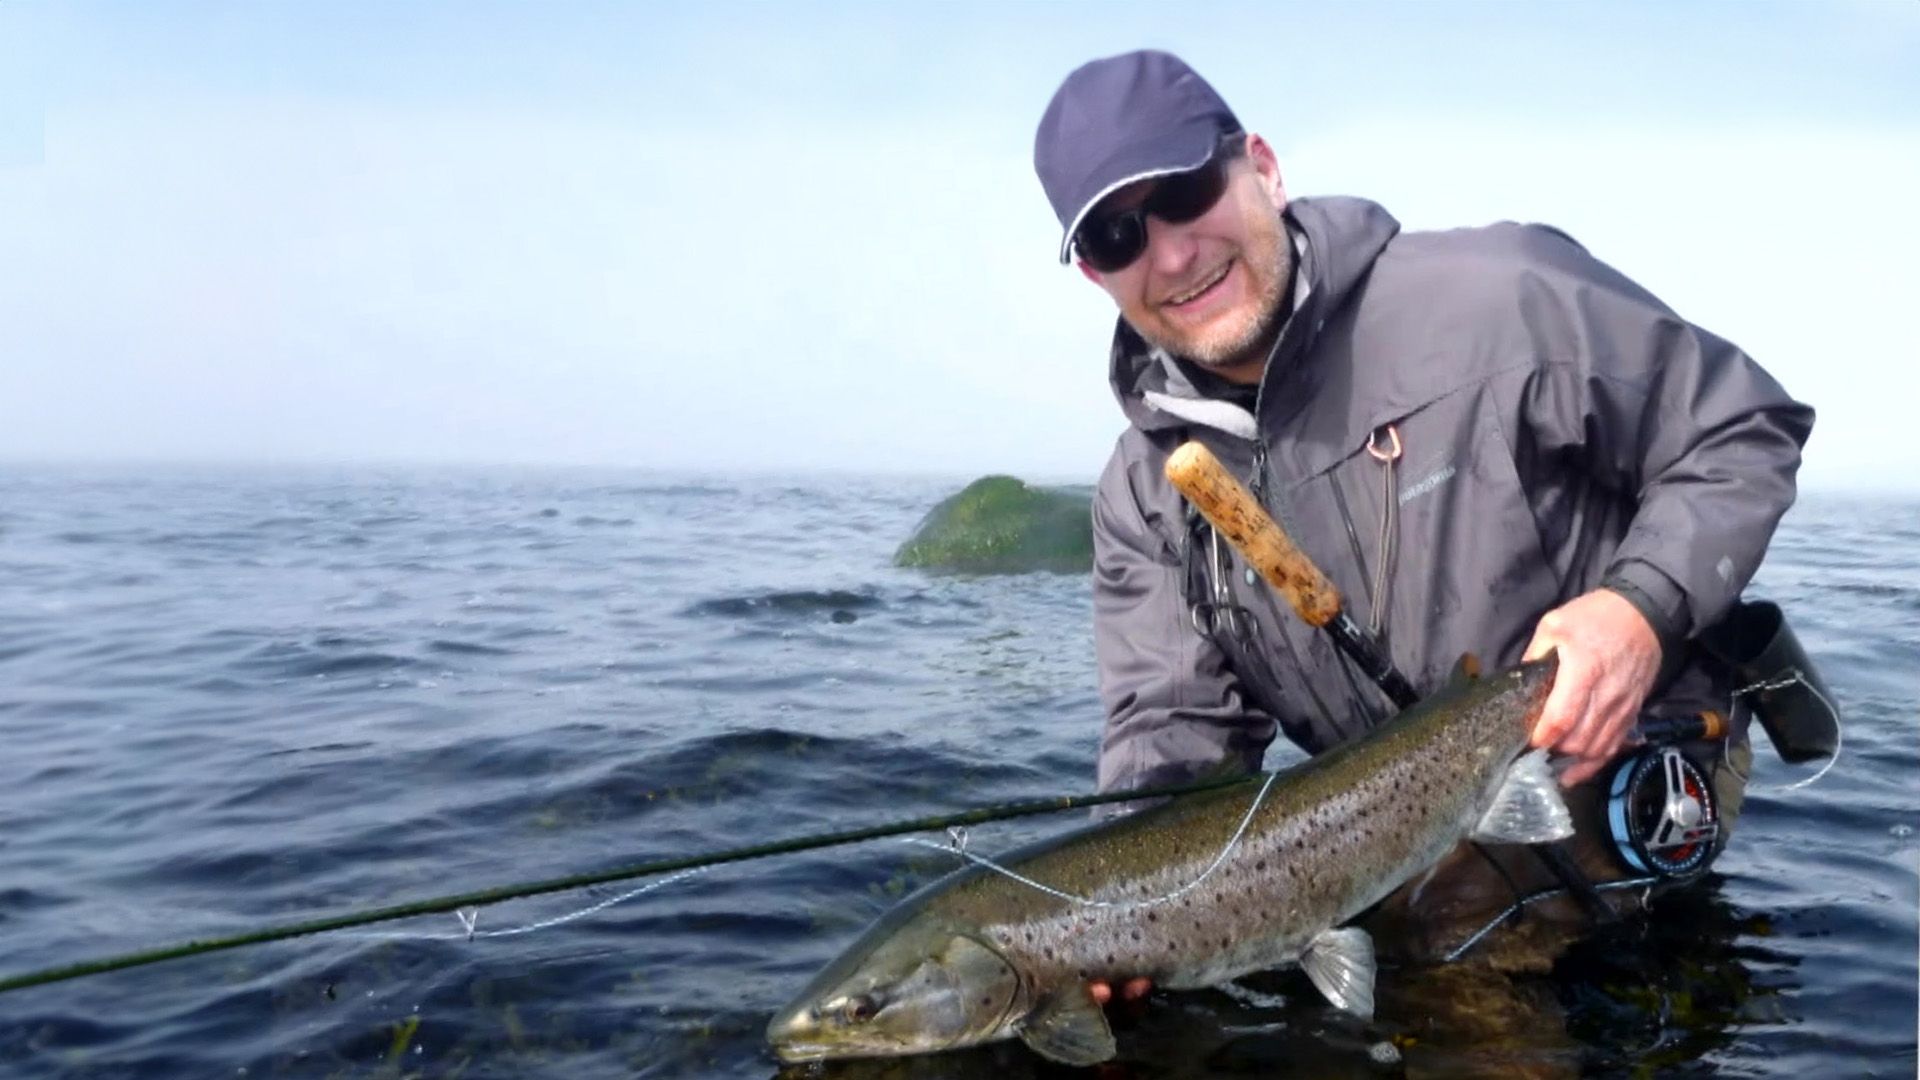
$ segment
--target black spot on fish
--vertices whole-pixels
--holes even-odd
[[[1157,922],[1157,912],[1149,911],[1146,916],[1147,920],[1150,922]]]
[[[1142,940],[1142,933],[1138,928],[1134,928],[1131,932],[1131,937],[1135,942]]]

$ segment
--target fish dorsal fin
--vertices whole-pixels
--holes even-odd
[[[1547,764],[1546,750],[1535,750],[1521,756],[1511,765],[1493,803],[1471,834],[1475,840],[1499,843],[1537,844],[1564,839],[1574,834],[1569,810],[1559,793],[1558,784]]]
[[[1463,690],[1480,677],[1482,670],[1481,663],[1475,654],[1468,652],[1462,654],[1440,689],[1445,692]]]
[[[1115,1039],[1100,1006],[1085,983],[1075,983],[1052,995],[1023,1022],[1019,1035],[1034,1051],[1049,1059],[1073,1066],[1089,1066],[1113,1059],[1117,1051]]]
[[[1371,1019],[1374,1008],[1375,958],[1372,940],[1365,931],[1355,927],[1324,931],[1311,942],[1301,960],[1301,965],[1316,988],[1335,1006],[1364,1019]]]

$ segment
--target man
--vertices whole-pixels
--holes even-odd
[[[1036,136],[1035,169],[1064,230],[1061,254],[1118,304],[1110,380],[1130,423],[1101,478],[1094,502],[1096,644],[1106,723],[1097,773],[1103,791],[1172,783],[1224,766],[1255,770],[1278,731],[1310,754],[1364,734],[1394,707],[1324,636],[1303,625],[1189,510],[1161,472],[1168,454],[1188,438],[1202,441],[1250,486],[1303,550],[1323,568],[1422,694],[1433,691],[1464,652],[1496,668],[1558,650],[1558,677],[1532,740],[1556,753],[1580,831],[1572,848],[1590,876],[1622,877],[1604,849],[1597,777],[1619,756],[1641,718],[1727,710],[1731,687],[1688,647],[1737,600],[1788,505],[1812,414],[1734,346],[1689,323],[1555,229],[1509,224],[1436,233],[1405,233],[1383,207],[1351,197],[1288,200],[1273,151],[1179,58],[1150,50],[1094,61],[1070,74],[1049,104]],[[1400,950],[1434,957],[1523,892],[1556,882],[1527,851],[1459,851],[1416,900],[1406,888],[1374,917],[1400,929]],[[1744,731],[1705,750],[1730,822],[1747,753]]]

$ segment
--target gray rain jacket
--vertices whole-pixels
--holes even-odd
[[[1222,765],[1255,770],[1278,729],[1310,754],[1359,735],[1393,711],[1388,700],[1223,547],[1232,602],[1251,613],[1241,632],[1197,633],[1191,606],[1212,596],[1204,542],[1162,469],[1168,454],[1189,437],[1204,441],[1242,479],[1252,478],[1264,443],[1263,502],[1342,592],[1355,618],[1366,623],[1384,504],[1382,465],[1366,448],[1390,424],[1403,444],[1396,486],[1398,553],[1383,621],[1392,658],[1422,695],[1436,688],[1462,653],[1475,652],[1491,669],[1517,662],[1541,615],[1605,582],[1646,612],[1679,669],[1649,711],[1689,712],[1727,704],[1727,688],[1692,658],[1684,640],[1721,617],[1757,569],[1777,522],[1794,499],[1794,478],[1814,415],[1737,348],[1686,321],[1557,230],[1517,225],[1406,234],[1381,206],[1351,198],[1294,200],[1284,216],[1302,251],[1297,287],[1307,288],[1266,367],[1254,418],[1227,402],[1205,398],[1187,369],[1119,325],[1112,352],[1112,383],[1130,422],[1101,478],[1094,501],[1096,645],[1106,722],[1098,768],[1103,791],[1174,783]]]

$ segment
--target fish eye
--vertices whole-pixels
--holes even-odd
[[[853,996],[847,999],[841,1009],[843,1017],[850,1022],[864,1022],[872,1019],[879,1012],[879,1004],[873,996],[865,994]]]

